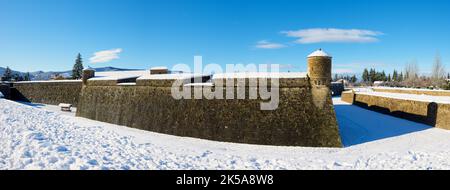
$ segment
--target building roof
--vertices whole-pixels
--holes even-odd
[[[310,57],[331,57],[330,55],[321,49],[319,49],[315,51],[309,55],[307,56]]]

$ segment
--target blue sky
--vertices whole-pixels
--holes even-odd
[[[417,60],[421,72],[429,72],[436,53],[439,53],[448,70],[450,70],[450,1],[444,0],[429,1],[407,0],[348,1],[252,0],[190,0],[171,1],[167,0],[34,0],[0,0],[0,66],[22,71],[58,71],[71,69],[78,52],[82,54],[85,66],[99,67],[108,66],[124,68],[149,68],[155,66],[172,66],[179,63],[193,64],[193,55],[202,55],[204,63],[231,64],[276,64],[287,65],[290,71],[306,71],[306,56],[317,48],[322,48],[333,55],[333,72],[361,72],[364,67],[375,67],[382,70],[402,69],[408,61]]]

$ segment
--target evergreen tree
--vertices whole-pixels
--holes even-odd
[[[377,76],[375,75],[377,75],[376,70],[371,68],[369,72],[369,81],[372,83],[377,80]]]
[[[10,81],[11,80],[13,76],[12,75],[12,70],[8,67],[7,67],[3,75],[3,79],[6,81]]]
[[[369,80],[369,73],[366,67],[363,72],[362,77],[363,82],[368,82]]]
[[[392,80],[394,81],[398,81],[398,74],[396,70],[393,71]]]
[[[391,80],[391,74],[389,72],[387,80],[389,83]]]
[[[380,73],[380,77],[379,80],[384,81],[388,80],[387,79],[385,71],[383,70],[381,74]]]
[[[13,74],[12,80],[13,79],[15,81],[23,81],[24,80],[22,76],[21,76],[17,73]]]
[[[24,77],[24,81],[30,81],[31,80],[30,75],[30,74],[31,73],[27,72]]]
[[[356,83],[357,80],[356,75],[353,75],[350,80],[352,84],[353,83]]]
[[[82,62],[82,58],[80,53],[79,53],[76,60],[72,70],[72,78],[75,79],[81,79],[82,75],[82,72],[84,68]]]
[[[398,78],[399,83],[400,82],[404,80],[403,73],[401,72]]]

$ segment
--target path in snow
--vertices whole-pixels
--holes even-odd
[[[0,169],[450,169],[450,132],[434,128],[405,132],[404,129],[410,126],[420,127],[415,123],[365,110],[360,110],[351,105],[347,105],[334,98],[339,123],[344,126],[341,131],[347,144],[358,144],[345,148],[330,148],[284,147],[252,145],[219,142],[154,133],[62,114],[22,104],[0,99]],[[380,126],[386,127],[375,135],[367,133]],[[400,132],[395,133],[389,132],[391,127],[402,126]],[[352,140],[352,134],[357,134],[358,140]],[[361,125],[363,131],[356,127]],[[382,138],[382,140],[366,142]],[[358,113],[352,117],[346,117]],[[379,124],[369,124],[374,122]]]

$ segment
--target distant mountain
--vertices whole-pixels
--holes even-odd
[[[68,71],[40,71],[30,72],[30,76],[31,80],[48,80],[57,75],[60,75],[66,78],[67,78],[71,77],[72,73],[71,69]],[[98,72],[115,71],[125,71],[140,70],[138,69],[126,69],[113,67],[107,66],[109,67],[105,67],[93,68],[93,69]],[[13,75],[17,73],[19,76],[23,76],[27,73],[26,72],[14,71],[13,69]],[[4,72],[5,72],[6,68],[0,67],[0,76],[3,76]]]
[[[7,68],[0,67],[0,77],[3,76],[4,72],[5,74],[6,69]],[[14,75],[15,74],[21,75],[24,73],[21,72],[12,70],[12,74]]]

